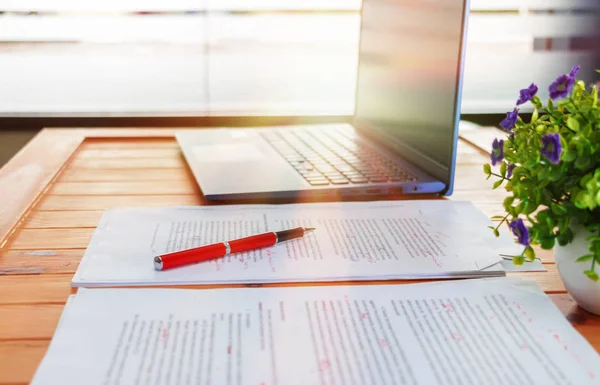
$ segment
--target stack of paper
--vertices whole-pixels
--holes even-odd
[[[91,385],[136,384],[302,384],[409,384],[413,385],[488,384],[593,384],[600,385],[600,358],[591,346],[575,331],[548,297],[532,282],[506,278],[403,285],[221,289],[205,290],[163,289],[82,289],[66,307],[52,342],[31,384]]]
[[[264,282],[373,280],[504,276],[500,254],[516,252],[511,237],[496,239],[487,227],[489,220],[469,202],[427,201],[307,204],[120,209],[108,211],[104,214],[73,279],[73,286],[157,285],[172,284],[255,283]],[[281,243],[272,247],[228,256],[224,258],[164,271],[156,271],[153,266],[153,256],[265,232],[300,227],[314,227],[318,230],[303,238]]]

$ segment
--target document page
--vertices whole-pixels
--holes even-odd
[[[33,385],[52,384],[146,384],[261,385],[408,384],[412,385],[505,384],[600,384],[600,356],[571,326],[547,296],[533,282],[505,278],[407,285],[396,285],[193,290],[173,289],[82,289],[68,307],[48,351],[33,380]]]
[[[404,202],[342,203],[279,205],[116,209],[105,213],[86,251],[73,282],[77,286],[121,284],[142,285],[172,283],[187,284],[249,282],[303,281],[445,277],[503,274],[503,269],[488,271],[483,270],[501,261],[500,255],[507,245],[513,246],[511,238],[497,240],[487,228],[484,215],[468,202],[436,201],[411,201]],[[317,229],[303,238],[280,243],[275,246],[227,256],[223,258],[163,271],[154,271],[153,258],[158,255],[271,231],[284,230],[303,226]]]

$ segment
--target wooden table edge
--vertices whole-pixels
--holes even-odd
[[[0,169],[0,186],[8,186],[0,191],[0,251],[6,247],[9,238],[30,210],[43,196],[53,181],[68,163],[84,140],[92,138],[100,139],[119,138],[169,138],[174,137],[176,131],[199,129],[194,127],[173,127],[171,128],[47,128],[42,130]],[[44,156],[40,157],[41,152]]]

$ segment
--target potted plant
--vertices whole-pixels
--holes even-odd
[[[576,66],[567,74],[560,75],[549,87],[550,97],[545,107],[537,95],[538,87],[534,84],[520,91],[520,96],[513,111],[509,112],[500,125],[507,134],[506,139],[495,139],[492,145],[491,164],[484,164],[484,172],[488,178],[496,178],[493,188],[504,187],[510,194],[503,202],[506,215],[493,218],[499,220],[498,227],[490,226],[497,236],[499,226],[506,223],[524,249],[522,253],[513,257],[514,264],[522,264],[526,258],[533,261],[536,255],[531,245],[538,245],[545,249],[555,249],[556,263],[562,280],[567,290],[581,307],[595,314],[600,314],[600,109],[598,98],[598,89],[595,85],[588,90],[584,82],[575,79],[580,67]],[[534,108],[531,118],[526,121],[519,116],[519,106],[528,102],[532,103]]]

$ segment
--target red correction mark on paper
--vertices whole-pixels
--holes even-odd
[[[322,309],[325,310],[327,309],[327,306],[325,301],[322,301]]]
[[[529,350],[529,346],[525,343],[522,343],[524,344],[521,344],[521,349],[524,350]]]
[[[513,302],[518,310],[520,311],[522,315],[527,321],[527,322],[531,323],[533,322],[532,318],[528,316],[527,312],[523,310],[521,305],[515,302]]]
[[[368,317],[367,313],[361,313],[361,317],[364,319],[366,319]]]
[[[168,338],[168,330],[167,328],[163,328],[162,331],[161,338],[163,342],[166,342]]]
[[[450,304],[443,303],[441,304],[444,309],[448,312],[453,312],[454,310],[453,306]]]
[[[347,295],[344,295],[344,299],[347,303],[349,300],[349,299]]]
[[[232,351],[232,347],[231,346],[227,346],[227,354],[230,355]]]
[[[582,361],[581,357],[577,354],[572,351],[571,352],[571,356],[579,363],[583,362]]]
[[[381,339],[380,341],[379,339],[379,344],[381,348],[387,348],[389,347],[388,343],[386,339]]]
[[[559,335],[555,333],[554,332],[553,337],[557,342],[561,343],[561,340]]]
[[[273,273],[277,272],[276,271],[276,269],[273,263],[273,258],[272,256],[268,256],[267,261],[270,268]]]
[[[462,342],[464,340],[462,334],[459,332],[454,332],[452,333],[452,337],[455,341],[459,342]]]
[[[567,344],[565,343],[564,342],[557,333],[553,333],[552,337],[559,345],[563,345],[562,346],[565,351],[569,350],[569,348]],[[573,353],[572,355],[575,357]]]
[[[596,378],[595,373],[590,370],[589,369],[587,373],[589,378],[593,380],[594,379]]]
[[[418,251],[424,256],[430,256],[436,266],[441,268],[443,265],[437,258],[430,250],[426,250],[422,248],[419,248]]]
[[[324,359],[320,361],[320,371],[324,371],[330,369],[331,367],[330,363],[328,359]]]

